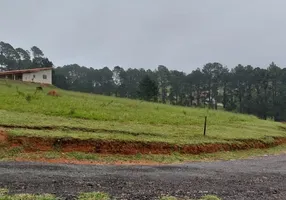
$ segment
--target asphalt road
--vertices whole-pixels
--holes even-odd
[[[167,194],[179,197],[188,197],[195,198],[207,194],[213,194],[227,200],[256,200],[254,199],[264,200],[277,199],[286,200],[286,155],[281,155],[234,161],[198,162],[181,165],[153,166],[108,166],[74,165],[52,164],[16,162],[0,162],[0,188],[6,187],[13,193],[51,193],[66,199],[74,199],[76,194],[79,192],[102,191],[110,194],[117,199],[130,199],[134,200],[149,199],[157,199],[158,196]]]

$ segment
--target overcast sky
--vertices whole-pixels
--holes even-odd
[[[281,0],[0,0],[0,41],[8,42],[15,47],[21,47],[27,49],[34,45],[42,49],[47,57],[57,66],[74,63],[89,67],[100,68],[106,66],[112,68],[117,65],[127,68],[155,68],[160,64],[165,65],[169,68],[188,72],[209,62],[219,62],[231,68],[240,63],[244,65],[250,64],[256,67],[267,67],[273,60],[282,67],[286,66],[286,0]]]

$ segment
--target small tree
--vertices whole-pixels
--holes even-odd
[[[138,91],[140,99],[147,101],[157,101],[158,95],[158,87],[155,81],[151,79],[147,74],[140,82],[139,85],[139,91]]]

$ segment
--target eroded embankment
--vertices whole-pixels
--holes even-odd
[[[283,144],[286,144],[286,138],[279,137],[273,138],[272,142],[266,142],[258,140],[232,140],[228,143],[224,143],[179,145],[160,142],[152,142],[130,141],[108,140],[84,140],[72,138],[63,138],[41,137],[37,137],[17,136],[7,135],[4,131],[0,131],[0,141],[12,147],[21,146],[26,152],[43,151],[50,151],[55,150],[63,152],[72,152],[74,151],[90,153],[117,154],[123,154],[128,155],[141,153],[142,154],[169,154],[175,152],[186,154],[215,153],[213,152],[224,151],[244,150],[256,148],[268,148]]]

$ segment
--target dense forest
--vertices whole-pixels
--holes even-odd
[[[223,109],[230,111],[256,115],[264,120],[270,118],[278,121],[282,121],[286,120],[286,68],[281,68],[273,62],[264,68],[254,67],[250,65],[244,66],[239,64],[231,69],[217,62],[213,62],[196,69],[189,74],[180,71],[168,69],[166,66],[160,65],[154,70],[130,68],[126,70],[119,66],[116,66],[112,68],[104,67],[100,69],[90,68],[73,64],[66,65],[59,67],[54,67],[53,74],[53,84],[62,89],[77,91],[135,99],[140,99],[175,105],[186,106],[207,107],[213,109]],[[8,43],[0,42],[0,71],[53,66],[53,63],[46,57],[41,49],[35,46],[29,50],[25,50],[21,48],[15,48]]]

